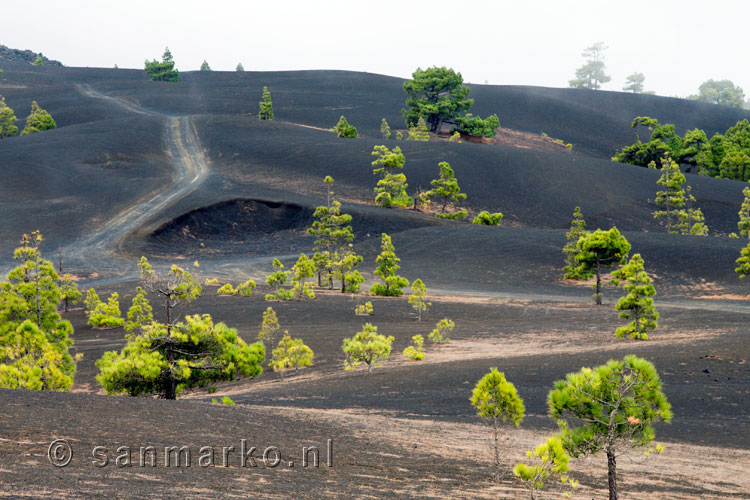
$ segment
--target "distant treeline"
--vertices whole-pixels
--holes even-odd
[[[676,133],[674,124],[660,124],[657,119],[646,117],[636,117],[631,125],[636,131],[637,141],[612,157],[613,161],[647,167],[659,165],[662,158],[668,156],[684,167],[686,171],[714,177],[746,181],[750,180],[750,123],[747,119],[739,121],[722,135],[717,133],[709,139],[704,131],[700,129],[688,130],[682,138]],[[645,128],[651,132],[648,142],[641,142],[640,131]]]

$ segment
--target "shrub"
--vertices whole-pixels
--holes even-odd
[[[374,311],[373,304],[369,301],[368,301],[364,304],[355,306],[355,314],[358,315],[373,315]]]
[[[425,356],[423,349],[424,337],[418,334],[412,337],[413,345],[408,346],[403,352],[403,356],[411,360],[423,360]]]
[[[314,360],[314,352],[300,339],[292,339],[286,330],[284,336],[280,341],[277,348],[273,350],[273,358],[271,365],[275,371],[279,371],[282,377],[287,369],[294,368],[296,374],[300,367],[311,366]]]
[[[339,120],[335,127],[329,130],[335,132],[339,138],[355,138],[358,136],[356,127],[350,125],[344,116],[342,115]]]
[[[362,364],[366,364],[368,369],[368,374],[371,374],[375,367],[379,365],[381,360],[387,359],[390,355],[391,347],[394,337],[378,334],[377,327],[367,322],[361,331],[356,334],[353,338],[345,338],[343,343],[342,348],[347,357],[345,364],[346,369],[349,370]]]
[[[484,225],[497,226],[501,221],[503,217],[503,214],[499,212],[495,213],[491,213],[487,211],[481,211],[472,221],[473,224]]]
[[[450,338],[446,335],[452,332],[456,324],[451,320],[447,318],[444,318],[437,323],[435,328],[430,332],[429,337],[433,342],[440,344],[450,342]]]

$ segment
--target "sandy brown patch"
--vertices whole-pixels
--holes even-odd
[[[730,497],[736,498],[750,492],[750,450],[732,449],[674,443],[667,443],[663,453],[648,458],[634,451],[619,457],[618,466],[621,495],[630,498],[676,500]],[[404,452],[401,456],[390,455],[378,466],[397,470],[409,467],[409,458],[413,453],[428,454],[452,461],[458,471],[470,468],[472,462],[486,462],[489,468],[491,457],[490,430],[480,423],[471,424],[442,422],[428,419],[407,419],[357,410],[327,410],[264,406],[257,408],[286,413],[298,413],[312,420],[333,421],[347,428],[371,449],[381,441]],[[514,480],[510,471],[515,463],[527,460],[525,453],[542,442],[549,434],[539,431],[521,429],[506,429],[502,436],[501,466],[507,471],[505,479],[497,486],[489,482],[469,486],[446,483],[439,485],[416,485],[412,488],[404,488],[403,492],[412,495],[443,499],[464,498],[524,498],[527,493],[523,486]],[[595,456],[571,461],[571,477],[581,479],[588,477],[575,492],[574,498],[606,498],[606,457]],[[662,491],[654,494],[653,488]]]

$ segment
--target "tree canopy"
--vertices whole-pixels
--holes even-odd
[[[468,97],[470,89],[464,85],[462,76],[451,68],[441,67],[433,67],[423,70],[419,67],[412,75],[412,79],[405,82],[402,87],[407,95],[406,106],[402,111],[407,126],[416,126],[419,117],[424,117],[431,131],[435,132],[439,131],[443,122],[455,120],[460,114],[468,111],[473,104],[474,100]]]
[[[717,80],[709,79],[701,84],[698,90],[698,94],[689,97],[689,98],[704,102],[733,107],[742,108],[745,103],[745,95],[743,89],[735,85],[731,80]]]
[[[262,99],[259,103],[259,111],[258,118],[264,120],[274,120],[274,114],[271,96],[270,92],[266,86],[263,86]]]
[[[18,131],[18,127],[15,125],[17,118],[13,110],[9,107],[7,105],[4,97],[0,96],[0,139],[1,139],[15,135]]]
[[[201,65],[200,70],[201,71],[212,71],[212,70],[209,64],[205,59]]]
[[[656,119],[648,117],[635,117],[632,127],[636,130],[637,142],[624,148],[612,157],[613,161],[647,167],[653,161],[657,166],[666,154],[680,165],[684,166],[686,172],[695,171],[699,174],[729,179],[746,181],[750,180],[750,123],[747,119],[739,121],[723,134],[716,134],[708,139],[705,131],[698,129],[688,130],[683,137],[677,135],[674,124],[660,124]],[[639,133],[641,128],[647,128],[651,133],[650,139],[643,143]]]
[[[577,372],[568,374],[565,380],[557,380],[548,396],[549,415],[558,422],[563,445],[570,455],[576,457],[606,452],[608,459],[608,477],[610,500],[617,500],[616,465],[616,456],[624,448],[644,448],[652,441],[655,435],[653,424],[659,421],[669,422],[672,418],[671,407],[662,390],[662,383],[653,363],[630,354],[621,361],[611,360],[605,364],[594,368],[583,368]]]
[[[376,259],[377,266],[374,272],[375,275],[380,278],[381,283],[374,283],[370,289],[370,295],[391,296],[399,296],[404,293],[402,289],[409,285],[409,280],[396,274],[400,267],[400,259],[396,256],[394,247],[388,234],[382,233],[381,242],[381,252]]]
[[[0,387],[60,391],[70,391],[77,366],[69,352],[73,330],[71,323],[60,316],[58,306],[62,296],[58,283],[59,277],[50,261],[43,258],[39,247],[44,238],[37,231],[29,235],[24,235],[20,246],[14,252],[14,258],[19,264],[8,273],[5,281],[0,282]]]
[[[31,111],[26,120],[26,125],[20,135],[27,135],[47,130],[53,129],[57,127],[56,123],[50,114],[45,110],[40,107],[36,101],[33,101],[31,107]]]
[[[495,114],[484,120],[477,116],[466,114],[474,103],[474,99],[468,97],[470,91],[469,87],[464,85],[462,76],[451,68],[434,66],[424,70],[419,67],[412,75],[412,79],[405,82],[402,87],[407,95],[406,106],[402,111],[407,127],[416,127],[420,118],[424,119],[429,130],[434,133],[440,132],[444,123],[453,126],[451,132],[458,130],[468,134],[484,137],[490,137],[495,135],[495,129],[499,127],[499,120]]]
[[[120,352],[107,351],[97,363],[101,373],[96,378],[108,394],[127,394],[131,396],[157,394],[166,399],[175,399],[183,390],[196,387],[203,387],[209,383],[224,380],[232,380],[239,376],[254,377],[262,372],[262,364],[265,358],[265,350],[261,341],[248,345],[237,335],[237,331],[221,323],[215,324],[209,314],[200,315],[196,314],[170,326],[156,322],[144,326],[141,334],[132,338]]]
[[[162,61],[160,62],[155,59],[151,61],[145,60],[145,71],[153,81],[162,81],[175,82],[179,81],[179,73],[175,66],[172,54],[167,46],[162,56]]]
[[[576,77],[569,81],[569,86],[573,88],[579,88],[597,90],[601,88],[601,85],[610,81],[611,77],[605,73],[606,66],[603,60],[603,53],[607,48],[603,42],[597,42],[583,50],[582,56],[586,58],[586,63],[576,70]]]
[[[592,233],[588,233],[578,239],[577,246],[577,253],[575,258],[579,265],[575,272],[579,276],[596,275],[595,292],[594,298],[597,305],[602,305],[601,284],[601,278],[606,271],[616,264],[622,264],[627,259],[631,246],[625,237],[621,235],[617,228],[614,227],[607,231],[599,229]]]
[[[626,84],[622,90],[626,92],[638,93],[642,93],[644,89],[645,78],[644,74],[639,72],[635,72],[630,75],[626,78]]]

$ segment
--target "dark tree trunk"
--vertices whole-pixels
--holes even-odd
[[[596,270],[596,305],[602,305],[601,288],[601,271],[600,262],[598,258],[596,264],[597,265]]]
[[[171,342],[169,342],[167,346],[167,352],[166,352],[168,364],[168,371],[166,377],[164,392],[166,400],[176,400],[176,388],[177,382],[171,369],[174,361],[174,355]]]
[[[617,500],[618,496],[617,490],[616,475],[616,463],[615,450],[610,446],[607,451],[608,467],[608,478],[609,496],[609,500]]]
[[[321,274],[322,274],[319,270],[317,273],[318,283],[318,287],[322,287]]]

